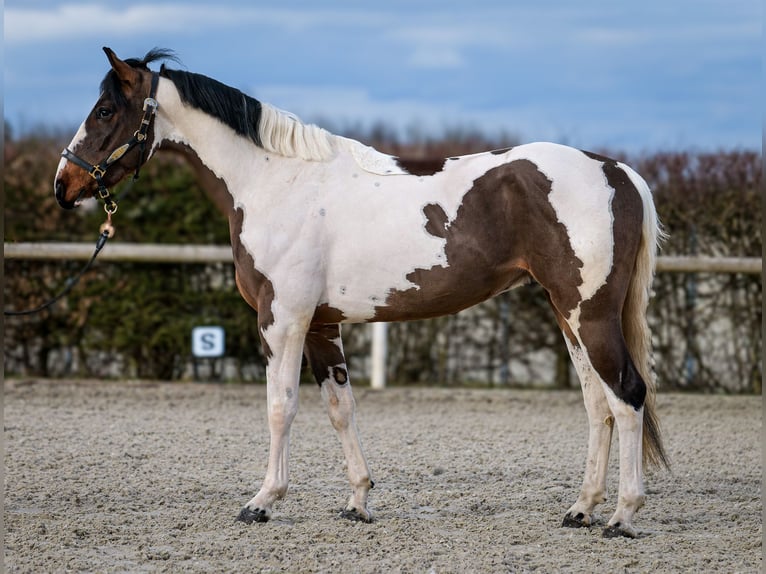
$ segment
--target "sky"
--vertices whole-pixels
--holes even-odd
[[[170,65],[209,76],[335,132],[381,124],[402,137],[440,136],[448,130],[480,131],[491,137],[506,135],[521,141],[554,141],[592,150],[615,150],[631,153],[680,150],[761,149],[763,85],[762,0],[539,0],[454,1],[252,0],[104,1],[4,0],[4,116],[15,135],[41,129],[74,131],[93,105],[108,64],[100,47],[109,45],[121,58],[139,57],[155,46],[173,49],[183,63]]]

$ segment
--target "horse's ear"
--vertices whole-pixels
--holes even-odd
[[[128,64],[118,58],[114,52],[109,47],[103,47],[103,50],[106,54],[111,66],[124,86],[131,91],[139,83],[140,73]]]

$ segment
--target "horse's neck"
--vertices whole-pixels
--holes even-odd
[[[262,150],[252,142],[235,134],[233,130],[217,119],[196,108],[184,105],[181,101],[178,93],[169,81],[161,81],[157,98],[160,103],[160,110],[155,122],[155,137],[162,147],[175,147],[190,157],[194,155],[216,178],[220,179],[232,194],[246,184],[251,184],[257,175],[254,170],[255,164],[262,156]]]
[[[169,81],[162,81],[158,95],[161,108],[155,126],[155,133],[163,141],[162,148],[172,148],[186,155],[198,175],[203,186],[219,208],[225,212],[238,205],[257,201],[259,211],[267,210],[274,202],[281,203],[286,192],[300,193],[302,182],[311,188],[318,180],[329,184],[334,176],[347,170],[360,170],[354,181],[358,184],[367,176],[405,173],[396,163],[396,159],[349,139],[332,136],[332,159],[317,161],[286,157],[265,150],[246,137],[241,136],[217,119],[200,110],[183,104],[176,90]],[[340,194],[350,185],[346,181],[344,185],[330,186]]]
[[[220,208],[233,200],[233,207],[256,203],[260,212],[268,211],[271,206],[282,202],[285,193],[300,193],[301,181],[327,181],[327,173],[335,168],[334,160],[324,161],[315,161],[286,157],[263,149],[250,140],[239,135],[216,119],[198,110],[186,108],[177,118],[171,118],[162,147],[178,147],[187,156],[198,175],[202,174],[200,181],[208,193]],[[220,189],[225,189],[231,198],[220,199]],[[340,155],[348,156],[347,150],[342,149]]]
[[[175,153],[180,155],[189,163],[195,174],[198,183],[203,190],[213,202],[219,211],[227,217],[229,217],[233,208],[233,199],[223,180],[219,178],[204,164],[196,153],[189,146],[170,141],[169,140],[162,143],[161,147],[162,151]]]

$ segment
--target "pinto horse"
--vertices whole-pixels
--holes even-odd
[[[553,143],[538,143],[426,163],[409,162],[320,129],[205,76],[165,67],[153,72],[147,64],[174,56],[170,51],[154,49],[143,58],[122,60],[104,47],[111,66],[102,83],[100,97],[63,155],[55,177],[55,195],[61,207],[72,208],[94,195],[103,199],[108,212],[117,208],[108,190],[165,145],[184,150],[229,221],[237,285],[244,299],[257,311],[260,338],[267,358],[267,400],[270,446],[267,473],[259,491],[242,509],[237,518],[247,523],[268,521],[274,505],[288,490],[289,432],[298,408],[299,371],[305,354],[343,448],[352,492],[342,516],[369,523],[368,492],[374,485],[356,428],[355,407],[340,335],[341,323],[414,320],[454,313],[533,279],[544,289],[579,376],[590,426],[585,473],[580,495],[565,515],[563,527],[592,526],[594,507],[606,500],[606,474],[614,422],[619,434],[620,480],[616,510],[604,528],[604,536],[636,536],[633,515],[644,504],[643,465],[668,465],[655,412],[655,383],[650,361],[650,331],[645,317],[661,231],[649,188],[635,170],[615,160]]]

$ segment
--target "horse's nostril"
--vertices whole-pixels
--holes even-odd
[[[65,198],[66,188],[62,180],[57,178],[54,185],[55,192],[55,196],[58,202],[61,207],[67,209],[71,209],[75,207],[75,203],[71,201],[67,201]]]

